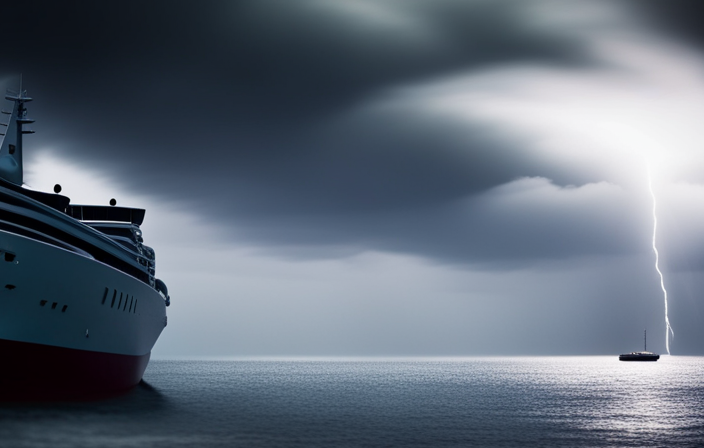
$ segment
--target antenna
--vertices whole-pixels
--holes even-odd
[[[26,92],[22,91],[22,77],[20,74],[20,92],[15,92],[9,89],[4,98],[14,102],[13,110],[8,114],[11,115],[4,137],[0,146],[0,178],[20,186],[23,184],[23,177],[22,136],[25,134],[33,134],[34,130],[24,129],[22,125],[33,123],[33,119],[27,117],[27,110],[24,104],[33,100],[27,96]]]

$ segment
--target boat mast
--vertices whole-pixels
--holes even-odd
[[[12,115],[8,124],[0,123],[0,125],[8,127],[2,143],[0,146],[0,177],[10,182],[22,186],[23,180],[22,134],[30,134],[35,132],[31,130],[24,130],[22,125],[35,122],[34,120],[27,117],[27,109],[24,107],[26,102],[32,101],[32,98],[27,96],[26,90],[22,90],[22,83],[20,78],[20,89],[18,93],[8,89],[4,98],[15,102],[12,112],[2,110],[3,114]]]
[[[644,351],[647,351],[647,330],[644,330]]]

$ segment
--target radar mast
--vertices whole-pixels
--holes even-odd
[[[3,114],[10,115],[9,123],[5,124],[0,122],[0,125],[7,127],[0,149],[0,178],[20,186],[23,184],[22,135],[34,133],[34,130],[26,130],[22,128],[24,124],[34,123],[33,119],[27,117],[27,110],[24,104],[33,100],[27,96],[26,90],[22,90],[22,83],[20,77],[20,88],[18,92],[8,89],[4,98],[14,102],[13,110],[10,112],[2,110]]]

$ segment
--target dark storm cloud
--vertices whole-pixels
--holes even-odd
[[[648,229],[638,227],[637,220],[643,217],[625,195],[612,185],[594,185],[585,188],[601,191],[591,197],[585,197],[571,189],[561,189],[542,178],[521,180],[489,192],[484,196],[405,210],[391,210],[374,213],[313,216],[290,216],[284,227],[268,219],[256,219],[247,228],[248,236],[276,243],[278,252],[301,257],[319,255],[308,247],[317,244],[330,244],[332,254],[338,244],[361,248],[374,248],[378,250],[419,254],[446,262],[461,264],[472,262],[489,269],[516,268],[538,258],[566,259],[572,256],[616,255],[630,252],[648,242]],[[527,194],[515,191],[527,188]],[[592,216],[595,209],[600,214]]]
[[[676,38],[684,40],[701,51],[704,51],[704,29],[702,29],[700,19],[704,13],[704,4],[696,0],[677,0],[665,2],[654,0],[632,0],[632,5],[638,7],[643,19],[647,21],[649,25],[657,28],[661,31],[671,35]]]
[[[512,227],[496,232],[501,219],[521,220],[519,216],[495,215],[495,219],[467,218],[463,199],[523,176],[558,176],[524,156],[519,135],[477,123],[473,126],[407,112],[365,109],[365,104],[390,89],[462,72],[517,63],[572,66],[596,64],[582,42],[568,33],[539,27],[525,18],[526,2],[463,1],[391,2],[168,2],[37,2],[5,7],[0,19],[4,36],[3,69],[7,73],[25,73],[25,85],[38,101],[31,106],[39,132],[27,147],[50,146],[76,161],[101,168],[126,187],[180,202],[189,210],[207,214],[226,225],[237,227],[259,244],[289,246],[350,245],[357,248],[409,252],[451,261],[563,256],[580,251],[574,244],[540,244],[556,236],[558,241],[578,241],[579,234],[569,222],[546,231],[536,222],[528,244],[515,237],[499,249],[490,241],[511,234]],[[622,247],[604,239],[589,250]],[[466,236],[473,233],[484,242]]]
[[[7,8],[3,18],[5,35],[12,37],[6,47],[6,67],[14,70],[43,69],[71,86],[111,84],[122,93],[134,88],[151,100],[157,79],[185,90],[160,92],[163,96],[200,95],[211,111],[227,112],[229,119],[236,118],[260,125],[277,121],[329,115],[383,88],[452,71],[505,61],[536,60],[574,62],[580,59],[576,42],[526,27],[514,7],[502,2],[327,2],[227,1],[223,2],[185,3],[164,2],[105,4],[85,2],[62,4],[38,2]],[[407,15],[421,23],[394,27],[385,23],[366,25],[365,19],[336,6],[356,3],[387,8],[390,15]]]

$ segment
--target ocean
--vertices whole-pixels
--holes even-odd
[[[665,447],[704,446],[704,357],[662,356],[659,362],[641,363],[618,362],[617,356],[603,357],[549,357],[265,360],[152,360],[145,374],[144,383],[128,393],[104,399],[72,402],[0,403],[0,447],[455,447]]]

